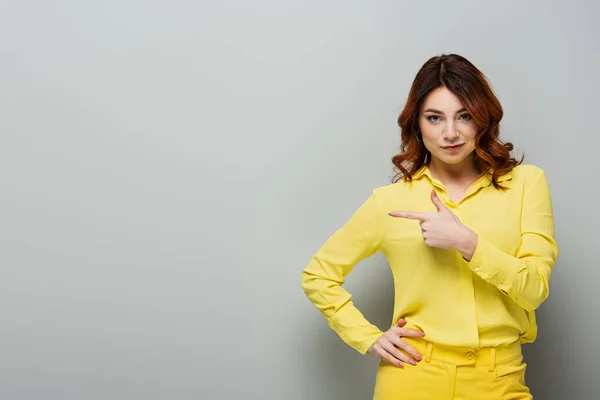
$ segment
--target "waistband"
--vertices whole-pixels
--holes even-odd
[[[419,339],[405,337],[401,338],[423,355],[423,361],[428,363],[435,360],[454,365],[470,365],[478,367],[488,367],[491,371],[498,365],[505,364],[522,357],[522,350],[520,342],[515,342],[506,346],[475,348],[448,346],[433,343],[424,339]]]

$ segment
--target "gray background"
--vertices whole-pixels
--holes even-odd
[[[597,240],[598,224],[598,73],[600,65],[597,1],[428,1],[280,1],[270,0],[210,2],[138,0],[139,1],[3,1],[0,13],[0,181],[2,189],[0,199],[0,399],[277,399],[370,399],[377,360],[361,356],[341,342],[303,295],[299,274],[315,251],[367,197],[373,187],[389,183],[392,173],[390,157],[398,151],[399,134],[396,122],[417,69],[432,55],[454,52],[466,56],[489,77],[506,111],[501,132],[533,163],[545,169],[552,189],[560,254],[551,285],[551,296],[539,312],[539,341],[527,347],[528,381],[538,399],[596,399],[599,392],[598,283]],[[384,330],[392,313],[392,276],[383,257],[375,256],[357,267],[346,283],[361,311]]]

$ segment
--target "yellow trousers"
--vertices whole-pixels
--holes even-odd
[[[519,343],[501,347],[476,349],[451,347],[434,344],[423,339],[402,338],[423,355],[423,359],[414,366],[407,364],[402,369],[385,360],[381,360],[377,373],[373,400],[531,400],[532,396],[525,382],[525,372],[526,368]]]

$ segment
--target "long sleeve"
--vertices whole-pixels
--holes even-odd
[[[537,173],[525,182],[521,215],[521,244],[515,256],[507,254],[479,235],[476,249],[468,265],[470,269],[486,281],[495,286],[523,308],[528,311],[536,310],[548,296],[550,276],[558,255],[558,248],[554,238],[554,220],[549,186],[545,175],[541,169],[537,168]]]
[[[343,226],[332,235],[311,259],[302,273],[302,286],[308,298],[324,316],[333,330],[350,346],[364,355],[371,346],[383,332],[374,325],[368,322],[361,312],[353,304],[350,293],[343,288],[344,279],[352,270],[358,262],[374,254],[378,251],[381,241],[381,217],[377,210],[373,193]]]

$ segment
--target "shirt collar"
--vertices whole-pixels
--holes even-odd
[[[436,180],[432,175],[430,170],[427,165],[424,165],[416,171],[412,176],[412,180],[418,180],[425,176],[426,176],[432,181]],[[488,173],[481,178],[481,185],[485,187],[485,186],[489,186],[492,182],[492,172],[491,169]],[[499,177],[498,178],[498,184],[512,179],[512,170],[507,173]]]

